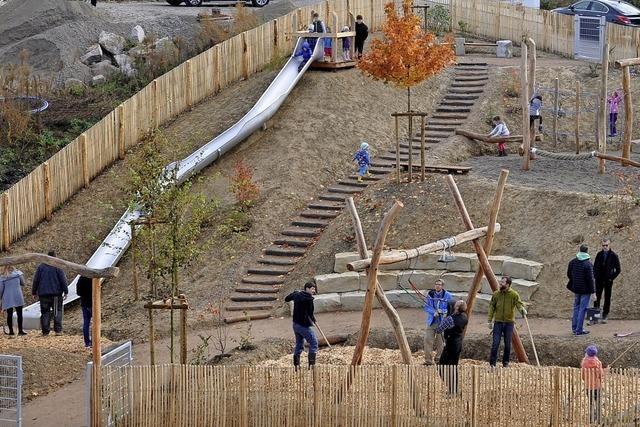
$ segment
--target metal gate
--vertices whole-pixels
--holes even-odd
[[[575,59],[578,59],[595,62],[601,62],[606,31],[606,22],[604,16],[600,17],[591,16],[575,15],[574,18],[575,40],[574,55]]]
[[[101,411],[102,417],[102,425],[108,427],[118,425],[123,418],[130,413],[132,404],[130,399],[132,394],[128,392],[131,389],[127,375],[116,369],[103,369],[102,384],[102,395],[101,399],[102,405]],[[102,355],[102,367],[116,368],[120,367],[131,366],[133,361],[132,352],[132,342],[128,341]],[[85,404],[87,425],[91,425],[90,421],[91,413],[91,381],[93,362],[87,363],[86,378]],[[115,392],[114,396],[104,394],[106,390]]]
[[[22,424],[22,418],[21,403],[23,378],[22,361],[22,356],[0,355],[0,426],[14,425],[20,427]]]

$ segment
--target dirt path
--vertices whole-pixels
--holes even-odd
[[[23,406],[24,426],[85,426],[85,384],[82,380],[74,382],[40,398],[35,399]],[[637,330],[639,326],[637,321],[614,321],[604,325],[598,325],[591,328],[592,334],[584,337],[573,337],[570,330],[570,319],[537,319],[530,319],[530,324],[535,336],[542,340],[548,336],[560,337],[563,342],[578,348],[586,347],[591,342],[611,338],[615,332]],[[327,335],[342,334],[351,334],[358,331],[361,317],[360,312],[342,312],[338,313],[322,313],[317,315],[318,323]],[[275,318],[264,320],[258,320],[251,323],[251,335],[257,339],[269,337],[292,339],[291,318]],[[489,352],[489,339],[484,315],[475,315],[469,326],[469,340],[480,341],[480,350],[477,343],[473,345],[472,352]],[[406,329],[422,329],[424,321],[423,310],[411,309],[398,310]],[[147,343],[134,345],[134,364],[147,364],[149,355]],[[388,328],[389,324],[382,310],[373,310],[371,328]],[[162,339],[156,345],[158,361],[162,363],[168,362],[168,339]],[[211,329],[190,331],[188,339],[191,349],[200,342],[198,334],[208,335],[212,333]],[[237,324],[230,327],[229,340],[237,340],[246,330],[248,324]],[[522,319],[517,321],[524,343],[528,345],[529,341]],[[61,401],[65,403],[65,410],[60,410]],[[546,363],[541,353],[541,363]]]

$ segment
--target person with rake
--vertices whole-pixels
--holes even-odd
[[[503,367],[508,367],[510,358],[511,343],[515,321],[515,313],[516,309],[521,313],[523,317],[527,314],[524,304],[517,291],[511,288],[512,280],[508,275],[501,278],[499,289],[494,292],[489,305],[488,318],[488,326],[492,331],[493,336],[489,363],[491,367],[496,367],[499,346],[502,337],[504,337],[504,350],[502,362]]]
[[[285,302],[289,302],[293,301],[294,305],[293,312],[293,329],[296,341],[293,358],[293,362],[296,372],[300,365],[300,356],[304,349],[304,341],[306,340],[309,345],[308,361],[309,369],[315,365],[319,345],[315,334],[311,328],[316,322],[314,314],[314,296],[317,292],[317,288],[314,282],[305,283],[303,291],[296,290],[285,297]]]
[[[442,353],[444,343],[442,331],[437,332],[439,326],[448,313],[448,307],[453,298],[452,294],[444,289],[444,281],[441,279],[437,279],[434,284],[434,288],[427,293],[424,309],[427,315],[425,336],[424,341],[424,347],[425,365],[435,365],[437,357]]]

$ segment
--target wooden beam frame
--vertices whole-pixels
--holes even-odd
[[[88,278],[110,278],[119,276],[119,267],[94,268],[68,261],[60,258],[54,257],[39,253],[25,253],[25,254],[9,256],[0,258],[0,266],[15,265],[30,263],[42,263],[56,267],[70,270],[73,272]]]

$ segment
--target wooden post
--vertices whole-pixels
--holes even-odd
[[[502,169],[501,172],[491,208],[487,233],[483,248],[487,256],[489,256],[491,252],[495,231],[495,225],[500,207],[504,189],[509,172],[509,170]],[[473,279],[472,284],[467,299],[467,314],[468,318],[471,318],[477,294],[479,292],[483,275],[483,270],[480,265]]]
[[[155,339],[154,320],[153,310],[150,308],[148,309],[149,321],[149,333],[150,359],[150,363],[152,366],[155,365],[156,360],[155,359],[155,347],[154,343]]]
[[[552,391],[553,395],[551,416],[552,414],[552,427],[558,427],[560,424],[560,410],[561,402],[560,379],[559,377],[560,373],[560,367],[554,367],[552,373]]]
[[[579,79],[576,83],[576,106],[575,129],[575,136],[576,154],[580,154],[580,113],[581,95],[581,91],[580,82]]]
[[[135,224],[130,224],[131,230],[131,249],[133,268],[133,280],[134,300],[137,301],[139,300],[138,272],[137,263],[137,256],[136,251],[137,253],[136,242],[136,233]]]
[[[181,360],[181,364],[187,365],[187,309],[180,309],[181,318],[180,329]],[[186,299],[184,295],[180,295],[179,298],[181,304],[186,304]]]
[[[249,78],[249,65],[248,46],[246,40],[246,32],[242,32],[244,33],[241,33],[242,53],[242,67],[243,79],[246,80]]]
[[[374,0],[369,0],[370,12],[371,17],[370,26],[370,31],[376,31],[377,29],[377,25],[375,17],[374,6]]]
[[[355,37],[350,37],[350,46],[349,51],[351,60],[354,61],[355,59],[356,52],[355,51]],[[349,26],[351,31],[355,31],[355,19],[353,14],[349,11],[348,14],[349,22]]]
[[[409,122],[408,131],[408,182],[411,183],[412,181],[413,163],[412,165],[413,153],[413,136],[414,138],[413,131],[413,116],[409,112],[408,118]]]
[[[469,230],[473,229],[474,227],[457,186],[452,176],[448,174],[445,179],[453,197],[465,227]],[[492,269],[487,256],[483,248],[477,239],[472,241],[481,267],[493,292],[499,288],[498,282]],[[513,346],[519,362],[529,363],[528,357],[525,351],[517,331],[514,329],[512,337]]]
[[[425,117],[423,114],[421,117],[421,146],[420,150],[421,162],[421,182],[424,182],[425,178],[425,165],[426,167],[425,160]]]
[[[336,35],[340,31],[338,17],[336,13],[332,11],[332,22],[333,28],[332,32],[334,35],[331,40],[332,45],[331,50],[331,59],[334,63],[338,61],[338,39]]]
[[[49,164],[46,160],[43,164],[43,185],[44,199],[45,217],[47,221],[50,221],[52,217],[52,213],[53,209],[52,205],[51,182],[51,176]]]
[[[392,373],[391,396],[391,419],[392,427],[397,427],[398,423],[397,410],[398,378],[398,365],[394,364],[392,367]]]
[[[102,425],[101,412],[101,331],[101,279],[93,277],[92,282],[92,348],[92,360],[93,364],[92,369],[91,418],[91,427],[99,427]]]
[[[633,128],[633,107],[630,88],[631,78],[629,65],[622,68],[622,80],[624,96],[625,117],[624,126],[624,135],[622,153],[622,157],[626,159],[630,159],[631,149],[631,143]],[[624,162],[622,166],[627,166]]]
[[[278,49],[279,45],[278,23],[277,19],[274,19],[273,22],[273,43],[274,51]]]
[[[472,369],[472,381],[471,410],[471,427],[475,427],[478,425],[477,418],[478,401],[479,387],[479,383],[478,366],[473,364]]]
[[[9,221],[9,200],[8,193],[4,192],[2,195],[2,250],[5,251],[9,250],[10,246]]]
[[[366,270],[367,282],[367,291],[365,297],[362,314],[362,319],[357,341],[351,363],[351,365],[360,365],[368,337],[371,319],[371,315],[376,289],[377,282],[378,264],[384,245],[387,233],[393,221],[403,206],[402,202],[396,201],[391,208],[385,215],[380,225],[376,239],[374,244],[370,267]]]
[[[88,188],[90,183],[89,169],[88,166],[88,151],[86,138],[86,134],[82,133],[80,136],[81,147],[82,165],[83,180],[84,184],[84,188]]]
[[[220,44],[214,46],[214,84],[214,93],[218,93],[221,89],[221,72],[220,49]]]
[[[152,80],[153,103],[153,129],[158,129],[160,125],[159,121],[159,112],[160,98],[158,92],[158,88],[157,79]]]
[[[524,171],[528,171],[530,167],[530,136],[528,131],[529,127],[529,100],[528,73],[527,69],[528,65],[528,59],[527,45],[524,40],[521,44],[521,57],[522,55],[521,64],[521,96],[522,118],[523,149],[524,153],[522,163],[522,168]]]
[[[185,64],[186,84],[185,99],[186,97],[186,106],[188,109],[192,107],[193,102],[192,97],[193,97],[192,92],[192,69],[190,60],[187,60]]]
[[[527,38],[526,42],[528,50],[528,73],[527,77],[528,83],[528,94],[529,98],[533,96],[535,92],[536,68],[536,60],[537,62],[536,53],[537,55],[535,41],[531,38]]]
[[[554,96],[553,119],[553,141],[554,149],[557,145],[557,124],[558,120],[559,100],[559,79],[555,77],[554,86]]]
[[[329,20],[331,15],[330,4],[329,0],[325,0],[324,4],[325,6],[325,20],[324,18],[325,23],[330,21]]]
[[[599,122],[599,128],[598,151],[603,154],[606,154],[607,146],[607,128],[606,124],[607,108],[607,82],[608,74],[609,52],[609,44],[605,43],[603,47],[602,58],[602,76],[600,88],[600,98]],[[605,173],[605,160],[600,157],[598,171],[600,175]]]
[[[125,121],[124,108],[122,104],[117,107],[118,125],[118,158],[121,160],[125,159],[126,152],[125,133],[124,123]]]
[[[399,127],[399,117],[395,115],[395,128],[396,150],[396,181],[398,185],[400,182],[400,166],[401,168],[400,161],[400,150]]]

